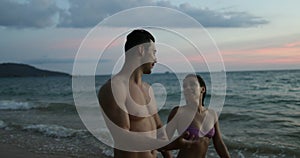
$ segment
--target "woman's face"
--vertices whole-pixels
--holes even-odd
[[[191,98],[191,97],[195,99],[198,99],[200,95],[200,85],[196,77],[191,77],[193,76],[185,78],[183,82],[183,86],[184,94],[186,99]]]

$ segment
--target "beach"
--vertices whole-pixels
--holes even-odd
[[[111,158],[101,153],[101,150],[98,150],[99,153],[88,153],[88,151],[79,151],[79,149],[76,153],[75,151],[71,152],[70,148],[66,150],[67,149],[64,149],[65,144],[61,145],[59,140],[54,141],[50,139],[46,139],[41,136],[37,135],[33,136],[29,134],[28,134],[26,139],[22,138],[24,137],[23,133],[13,132],[12,132],[8,130],[0,130],[0,156],[3,158],[21,158],[25,157],[38,158],[42,157],[49,158],[69,158],[76,157],[107,158]]]
[[[10,157],[19,158],[27,157],[36,158],[44,157],[47,158],[58,158],[69,157],[66,155],[56,155],[40,154],[30,151],[29,151],[26,149],[21,148],[14,145],[8,144],[0,144],[0,149],[1,157],[6,158],[12,158]]]
[[[15,145],[9,144],[4,144],[0,143],[0,149],[1,157],[4,158],[22,158],[26,157],[35,158],[42,158],[40,157],[47,158],[64,158],[79,157],[74,155],[56,154],[38,153],[37,153],[33,151],[30,151],[27,149],[22,148]],[[108,156],[102,155],[98,155],[100,156],[95,156],[95,158],[109,158]]]

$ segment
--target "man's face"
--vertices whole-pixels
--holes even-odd
[[[150,74],[152,69],[157,61],[156,54],[156,50],[155,43],[151,41],[150,44],[150,46],[148,48],[146,47],[145,46],[144,59],[145,64],[142,65],[143,69],[143,73],[146,74]]]

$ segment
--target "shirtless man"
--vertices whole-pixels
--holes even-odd
[[[113,137],[115,143],[114,154],[115,158],[157,158],[157,153],[155,149],[144,150],[134,149],[133,143],[137,143],[137,147],[143,144],[151,143],[151,139],[147,140],[142,140],[143,137],[152,138],[154,143],[159,136],[156,130],[163,126],[163,125],[158,114],[155,100],[153,92],[150,86],[146,83],[142,81],[142,75],[151,73],[152,69],[157,61],[155,54],[156,54],[155,40],[153,36],[145,30],[139,29],[131,32],[127,37],[125,45],[125,62],[120,72],[115,75],[102,86],[98,94],[99,102],[103,111],[106,116],[106,123]],[[163,157],[171,157],[171,154],[167,151],[162,151]],[[133,132],[144,133],[142,137],[134,136]],[[128,136],[123,132],[119,132],[119,127],[127,132]],[[127,149],[124,149],[127,145],[132,146]]]

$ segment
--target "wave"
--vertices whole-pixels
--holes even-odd
[[[33,108],[37,108],[39,106],[35,104],[30,102],[15,101],[13,100],[1,100],[0,103],[0,110],[28,110]]]
[[[251,141],[244,141],[231,140],[226,137],[224,137],[225,142],[228,148],[234,149],[235,151],[239,151],[239,155],[240,154],[246,157],[261,157],[264,155],[267,157],[296,157],[300,156],[300,152],[296,146],[289,145],[285,144],[273,143],[269,142]]]
[[[83,135],[89,132],[86,130],[79,130],[63,127],[64,126],[54,125],[38,124],[36,125],[28,125],[23,127],[22,129],[26,131],[38,132],[39,133],[43,134],[47,136],[58,138],[63,138],[74,137],[78,135]]]
[[[7,125],[4,121],[0,120],[0,129],[6,128],[7,126]]]
[[[29,110],[37,110],[46,111],[65,112],[75,112],[76,110],[75,106],[74,104],[64,103],[50,103],[32,102],[23,101],[5,100],[1,100],[0,103],[0,110],[12,110],[16,111]]]
[[[297,132],[287,132],[285,135],[284,133],[285,136],[297,139],[300,139],[300,131],[295,131]]]
[[[45,111],[60,112],[76,112],[76,108],[74,104],[62,103],[50,103],[48,104],[46,105],[48,106],[41,106],[34,109],[36,109],[41,111]]]
[[[296,157],[300,156],[300,153],[297,146],[286,144],[277,143],[265,142],[261,140],[256,140],[250,141],[252,140],[240,140],[232,137],[228,137],[224,135],[223,138],[227,147],[232,150],[229,150],[232,155],[237,155],[237,157],[264,157],[262,156],[271,157]],[[76,141],[87,140],[94,140],[90,133],[86,130],[69,128],[64,126],[49,124],[38,124],[24,125],[22,126],[14,124],[8,124],[0,119],[0,129],[3,128],[10,127],[9,130],[14,129],[20,130],[26,132],[30,132],[43,135],[47,137],[51,137],[55,139],[59,137],[63,143],[64,140],[70,142],[69,138],[75,138]],[[101,142],[98,147],[101,148],[103,154],[109,156],[113,156],[113,149],[105,145]],[[294,135],[298,135],[300,133],[295,131]],[[215,151],[209,152],[210,153],[215,155]],[[105,132],[100,130],[101,134],[105,134]]]
[[[74,129],[65,127],[60,125],[46,124],[35,124],[23,125],[17,124],[13,122],[5,122],[1,120],[0,121],[0,129],[9,130],[18,130],[34,132],[43,134],[43,135],[56,138],[68,138],[78,136],[83,136],[88,134],[90,133],[86,130],[82,129]]]
[[[236,113],[221,113],[220,116],[220,118],[218,119],[223,120],[230,121],[228,120],[233,121],[244,121],[251,120],[255,119],[255,118],[246,114]]]

